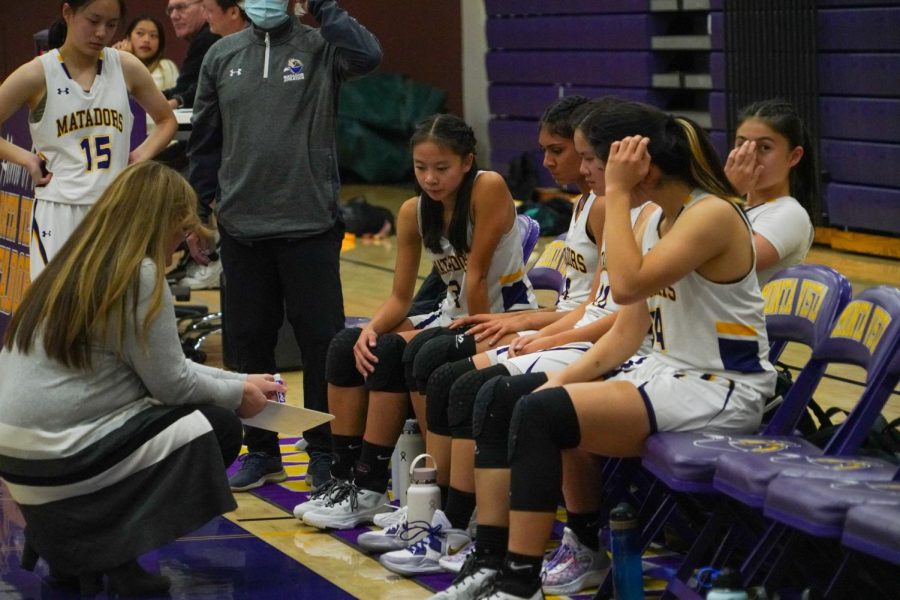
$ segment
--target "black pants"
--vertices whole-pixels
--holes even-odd
[[[325,368],[326,355],[331,338],[344,327],[344,311],[339,269],[340,250],[344,228],[339,224],[332,230],[312,237],[245,241],[232,237],[220,226],[220,255],[227,284],[223,300],[223,312],[228,324],[229,346],[242,373],[272,373],[276,371],[275,354],[278,331],[284,319],[285,308],[303,358],[304,372],[303,383],[304,403],[307,408],[327,412],[328,408]],[[245,426],[245,442],[250,452],[261,451],[273,456],[280,455],[277,433]],[[330,427],[326,424],[303,433],[311,451],[331,452]]]

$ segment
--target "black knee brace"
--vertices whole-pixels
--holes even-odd
[[[362,330],[355,327],[340,330],[332,339],[329,345],[326,361],[326,381],[331,384],[342,387],[357,387],[364,385],[364,379],[357,369],[353,352],[353,348]]]
[[[580,442],[580,429],[577,415],[570,397],[564,388],[557,387],[524,396],[516,405],[510,426],[509,449],[509,461],[511,468],[511,510],[543,512],[555,512],[558,502],[562,480],[561,450],[576,448]],[[540,477],[535,477],[534,473],[540,473]]]
[[[484,383],[497,376],[508,376],[509,372],[506,366],[502,364],[496,364],[483,369],[467,372],[455,380],[449,390],[448,416],[449,420],[450,432],[454,438],[467,439],[474,439],[472,430],[473,416],[476,395]],[[440,367],[432,376],[429,382],[429,390],[432,381],[444,367]]]
[[[475,463],[476,468],[508,468],[509,429],[514,407],[521,397],[545,382],[548,377],[543,373],[532,373],[523,375],[496,377],[486,382],[477,393],[473,413],[473,433],[477,443]]]
[[[451,335],[455,335],[457,332],[444,327],[434,327],[422,331],[409,341],[406,347],[402,358],[406,383],[409,390],[414,391],[426,391],[417,389],[415,379],[413,372],[415,356],[425,343],[438,336]]]
[[[476,369],[471,359],[464,359],[438,367],[429,378],[426,388],[426,410],[428,429],[429,433],[435,433],[439,435],[450,436],[451,432],[448,417],[448,404],[451,386],[464,374]]]
[[[437,368],[445,364],[473,356],[476,349],[476,344],[473,336],[458,333],[452,336],[439,336],[425,343],[414,356],[413,373],[417,391],[427,392],[427,383],[430,376]]]
[[[368,375],[365,381],[365,388],[371,391],[379,391],[399,393],[408,391],[403,374],[402,356],[406,345],[406,340],[401,336],[395,333],[388,333],[378,337],[376,345],[371,352],[378,358],[378,362],[374,364],[374,371]]]

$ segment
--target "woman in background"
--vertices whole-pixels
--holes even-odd
[[[179,73],[178,69],[174,62],[164,57],[166,42],[164,29],[161,24],[156,18],[149,15],[141,15],[130,22],[126,30],[126,37],[116,44],[114,48],[132,53],[145,65],[150,72],[158,89],[163,90],[174,87]]]

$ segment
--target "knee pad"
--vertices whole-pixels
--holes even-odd
[[[448,404],[451,386],[462,376],[476,368],[470,358],[439,366],[431,375],[426,386],[426,410],[428,431],[441,435],[447,436],[451,434],[450,424],[448,420]]]
[[[378,362],[374,364],[374,370],[365,380],[365,388],[371,391],[379,391],[399,393],[408,391],[403,374],[402,356],[406,345],[406,340],[401,336],[395,333],[388,333],[378,337],[376,345],[372,350],[373,354],[378,358]]]
[[[404,375],[408,389],[412,391],[426,391],[417,389],[413,369],[415,356],[425,343],[438,336],[451,335],[455,335],[457,332],[444,327],[434,327],[422,331],[417,335],[407,344],[402,358],[404,370]]]
[[[564,388],[558,387],[523,396],[514,408],[510,428],[508,453],[509,463],[512,468],[511,483],[511,509],[516,510],[542,512],[554,512],[557,505],[562,481],[561,450],[576,448],[580,442],[580,429],[577,415],[570,397]],[[541,473],[541,477],[535,478],[532,473]]]
[[[467,439],[473,439],[473,414],[476,396],[480,388],[488,381],[498,376],[508,376],[509,372],[506,366],[502,364],[496,364],[483,369],[466,372],[456,379],[449,388],[449,396],[448,413],[450,432],[454,438]],[[431,387],[431,382],[444,367],[440,367],[432,376],[429,382],[429,390]]]
[[[326,382],[341,387],[356,387],[364,385],[364,377],[357,371],[353,349],[362,329],[353,327],[341,330],[334,336],[329,344],[326,361]]]
[[[520,398],[545,382],[548,377],[543,373],[532,373],[515,376],[495,377],[483,385],[476,395],[473,417],[473,434],[477,442],[476,468],[508,468],[509,429],[514,407]]]
[[[413,360],[413,375],[416,385],[415,389],[421,392],[426,392],[428,379],[435,370],[442,365],[473,356],[475,354],[476,344],[473,336],[460,334],[438,336],[424,344],[416,353]]]

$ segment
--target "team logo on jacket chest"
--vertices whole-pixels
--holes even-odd
[[[305,79],[304,66],[303,62],[298,59],[292,58],[288,60],[287,65],[283,70],[284,74],[283,79],[284,82],[303,80]]]

